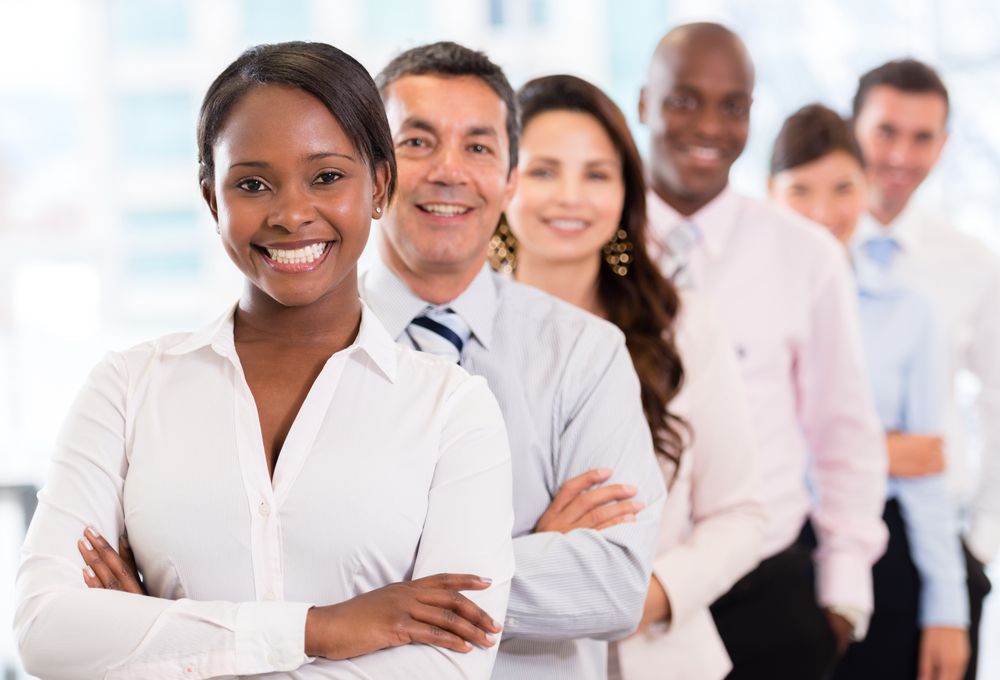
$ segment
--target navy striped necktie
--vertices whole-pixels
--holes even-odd
[[[458,314],[449,309],[433,311],[428,309],[413,319],[407,328],[407,332],[417,349],[445,358],[457,364],[460,363],[462,350],[471,333],[470,328]]]

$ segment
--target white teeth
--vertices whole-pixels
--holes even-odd
[[[443,216],[451,216],[468,212],[472,208],[449,204],[426,204],[420,206],[424,211]]]
[[[557,220],[548,220],[549,225],[557,229],[572,231],[577,231],[585,229],[588,226],[587,222],[580,220]]]
[[[304,248],[292,250],[287,250],[271,248],[265,248],[269,258],[281,264],[292,264],[309,263],[313,262],[321,256],[326,249],[327,243],[323,241]]]
[[[699,147],[690,147],[688,152],[692,155],[700,159],[707,160],[716,160],[721,159],[722,155],[721,150],[715,148]]]

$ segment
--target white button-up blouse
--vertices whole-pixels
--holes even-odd
[[[299,410],[270,479],[254,399],[245,380],[233,339],[233,310],[198,333],[171,335],[106,357],[91,374],[68,415],[24,546],[17,581],[16,637],[27,671],[43,678],[210,678],[269,674],[273,678],[489,678],[497,647],[460,654],[427,645],[395,647],[346,661],[312,660],[303,653],[307,608],[338,603],[390,583],[446,572],[474,574],[494,579],[489,590],[465,593],[497,621],[503,621],[514,566],[511,539],[513,519],[509,446],[500,410],[485,381],[446,361],[396,345],[366,306],[356,341],[328,360]],[[88,524],[113,541],[126,531],[150,597],[86,588],[76,544]]]

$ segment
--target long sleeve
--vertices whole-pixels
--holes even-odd
[[[593,469],[608,468],[615,472],[607,484],[631,484],[639,489],[635,499],[646,504],[633,523],[624,523],[601,531],[579,529],[563,534],[555,532],[533,533],[513,539],[517,569],[511,587],[506,636],[541,640],[561,640],[584,637],[606,640],[620,639],[634,631],[640,619],[648,587],[659,524],[666,492],[641,406],[638,379],[624,343],[619,339],[611,351],[585,358],[585,366],[571,364],[563,378],[566,402],[555,416],[567,424],[555,431],[558,441],[552,443],[557,478],[551,486],[556,491],[568,480]]]
[[[981,562],[988,563],[995,558],[1000,542],[1000,266],[991,258],[991,275],[975,317],[974,337],[969,351],[968,365],[980,380],[978,403],[983,443],[978,489],[974,500],[969,532],[966,539],[970,552]]]
[[[492,579],[493,583],[487,590],[463,592],[498,622],[503,622],[515,566],[511,535],[513,521],[511,464],[507,436],[499,406],[482,378],[473,377],[449,397],[449,418],[442,434],[442,454],[435,471],[427,514],[413,573],[414,579],[441,573],[469,573]],[[464,655],[428,645],[409,645],[383,650],[350,660],[374,680],[437,680],[445,678],[487,679],[490,675],[499,646],[499,635],[496,644],[488,649],[476,649]],[[477,512],[477,508],[491,508],[491,512]]]
[[[690,499],[684,499],[680,493],[670,493],[665,513],[671,515],[671,506],[681,504],[680,513],[690,505],[691,530],[682,542],[658,557],[654,565],[654,574],[668,595],[671,608],[671,628],[684,625],[695,613],[705,609],[757,564],[767,527],[767,516],[762,497],[758,448],[748,405],[737,365],[726,333],[714,314],[691,308],[696,301],[689,297],[684,302],[682,322],[690,324],[691,329],[681,349],[685,368],[685,385],[692,399],[685,410],[692,437],[691,445],[681,456],[691,458]]]
[[[128,381],[122,356],[111,354],[93,370],[67,417],[24,545],[16,586],[15,635],[25,669],[33,675],[52,679],[125,678],[206,678],[294,670],[309,660],[304,653],[304,629],[308,603],[252,602],[247,603],[174,601],[87,588],[82,577],[83,561],[75,546],[89,524],[106,536],[121,536],[124,530],[122,493],[129,462],[125,452],[129,426],[126,408]]]
[[[845,260],[837,258],[814,292],[811,308],[810,339],[799,356],[797,368],[801,419],[814,460],[814,471],[818,487],[819,501],[813,516],[819,538],[819,547],[816,554],[818,599],[821,606],[848,606],[870,613],[873,608],[871,567],[884,550],[887,532],[881,518],[885,497],[888,463],[883,432],[879,426],[865,371],[861,346],[856,293]]]
[[[890,478],[889,496],[897,498],[905,525],[912,559],[921,577],[920,622],[922,627],[932,626],[967,627],[969,622],[969,608],[964,557],[959,538],[957,515],[944,475],[931,475],[918,478]],[[914,330],[918,335],[906,374],[901,429],[914,434],[931,434],[942,432],[946,372],[947,374],[945,346],[929,314],[923,328]]]

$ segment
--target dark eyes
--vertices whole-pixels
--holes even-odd
[[[425,141],[421,139],[416,138],[412,139],[404,140],[403,145],[405,146],[420,147],[425,145]]]
[[[261,180],[251,178],[245,179],[237,183],[237,187],[251,193],[255,193],[259,192],[265,188],[265,186]]]
[[[314,183],[319,184],[331,184],[339,179],[343,176],[339,173],[331,171],[327,171],[329,172],[324,172],[319,175]]]
[[[261,180],[256,178],[248,178],[238,181],[235,187],[249,193],[259,193],[268,189],[267,185]],[[314,185],[328,185],[333,183],[342,178],[344,174],[334,171],[326,171],[319,174],[313,182]]]
[[[693,97],[686,95],[674,95],[666,98],[666,106],[671,109],[678,110],[693,110],[697,108],[698,104],[697,100]]]
[[[476,153],[485,153],[489,151],[487,147],[481,144],[474,144],[470,146],[471,150]]]
[[[739,117],[746,115],[748,109],[743,103],[731,102],[722,106],[723,113],[730,116]]]

